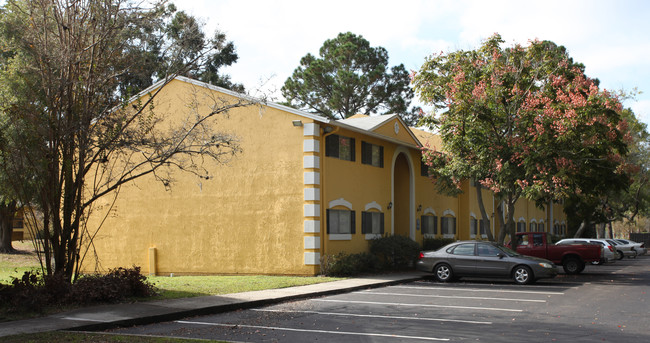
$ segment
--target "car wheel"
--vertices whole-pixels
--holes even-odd
[[[563,268],[566,274],[577,274],[584,270],[584,263],[580,260],[574,257],[568,257],[563,263]]]
[[[444,264],[440,264],[435,267],[434,272],[436,279],[441,282],[447,282],[452,280],[453,278],[453,273],[451,268],[449,265],[442,263]]]
[[[526,266],[517,266],[513,271],[513,278],[516,283],[522,285],[531,284],[534,280],[534,278],[531,269]]]
[[[624,253],[622,251],[618,250],[617,249],[618,259],[618,260],[622,260],[624,257]]]

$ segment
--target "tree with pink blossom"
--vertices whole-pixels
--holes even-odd
[[[514,207],[518,199],[525,198],[534,201],[540,206],[573,196],[589,199],[596,199],[613,187],[627,187],[629,183],[625,161],[629,140],[626,121],[621,118],[621,104],[615,95],[598,87],[598,80],[587,77],[584,72],[584,65],[574,62],[563,47],[548,41],[530,41],[526,47],[518,44],[503,49],[502,37],[496,33],[475,50],[433,54],[412,77],[415,89],[423,101],[433,106],[434,110],[424,118],[424,123],[431,129],[439,133],[442,139],[442,152],[425,148],[424,159],[436,183],[447,191],[460,188],[460,181],[470,179],[494,192],[502,205],[499,210],[505,222],[499,233],[499,242],[503,242],[506,233],[515,238]]]

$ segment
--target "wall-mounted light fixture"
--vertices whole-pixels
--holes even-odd
[[[329,126],[325,126],[323,129],[323,130],[325,133],[329,133],[333,131],[334,130],[333,127]]]
[[[422,209],[422,205],[420,205],[422,204],[418,205],[417,210],[417,212],[420,212]]]
[[[292,122],[293,126],[298,127],[304,126],[303,125],[303,124],[301,120],[293,120]]]
[[[392,207],[393,203],[391,202],[390,201],[387,207],[388,210],[389,208],[389,211]]]

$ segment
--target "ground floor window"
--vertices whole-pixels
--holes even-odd
[[[517,223],[517,228],[516,226],[517,231],[515,232],[525,232],[526,230],[526,223],[523,221]]]
[[[491,229],[490,228],[490,221],[481,219],[479,222],[480,232],[481,236],[486,237],[487,235],[487,230]]]
[[[362,234],[384,234],[384,213],[378,212],[362,212]]]
[[[327,209],[327,234],[355,234],[355,211],[345,210]]]
[[[471,237],[475,237],[477,235],[478,223],[478,222],[476,218],[470,218],[470,235]]]
[[[452,236],[456,234],[456,218],[454,217],[442,217],[441,220],[441,230],[443,235]]]
[[[437,216],[427,215],[423,215],[422,217],[421,215],[422,234],[437,235],[438,231],[437,224]]]

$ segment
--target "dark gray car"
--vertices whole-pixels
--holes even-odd
[[[521,255],[506,247],[492,242],[480,241],[459,241],[448,245],[436,251],[428,251],[422,252],[416,266],[419,271],[432,272],[439,281],[446,282],[462,276],[505,278],[512,278],[517,284],[528,284],[542,278],[554,278],[557,274],[557,269],[555,264],[549,260],[528,256]]]

